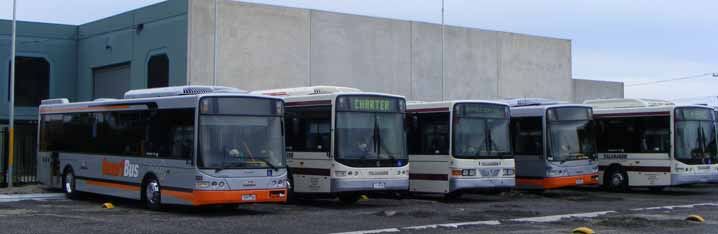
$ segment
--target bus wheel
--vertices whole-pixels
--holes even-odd
[[[616,168],[611,169],[608,173],[607,172],[608,176],[606,179],[606,184],[610,190],[617,191],[626,191],[628,187],[628,177],[626,173],[621,169],[616,167]]]
[[[161,190],[159,182],[155,177],[150,177],[145,181],[142,192],[146,207],[152,210],[159,210],[162,208],[161,199]]]
[[[343,203],[349,205],[357,203],[360,199],[361,198],[361,194],[348,192],[349,193],[340,193],[338,196],[339,200]]]
[[[74,199],[78,197],[78,193],[76,190],[76,182],[74,173],[72,169],[73,168],[67,168],[62,178],[62,187],[65,194],[67,198],[72,199]]]
[[[287,187],[287,197],[286,202],[289,203],[296,203],[296,195],[294,191],[294,187],[295,185],[293,181],[293,176],[290,174],[287,179],[286,183]]]

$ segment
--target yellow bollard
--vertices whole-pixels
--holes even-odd
[[[594,234],[595,232],[591,229],[587,227],[580,227],[573,230],[572,229],[572,234]]]
[[[689,216],[684,220],[697,222],[701,223],[705,221],[704,218],[698,215],[691,215]]]
[[[114,207],[115,206],[111,203],[107,202],[102,204],[102,208],[109,209],[113,209]]]

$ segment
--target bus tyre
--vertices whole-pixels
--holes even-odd
[[[161,201],[161,188],[158,179],[153,176],[149,176],[145,181],[142,191],[142,197],[145,204],[148,209],[153,210],[161,210],[162,206]]]
[[[615,167],[608,171],[605,183],[606,184],[608,189],[614,191],[618,191],[620,192],[627,191],[628,187],[628,177],[627,173],[620,168],[619,167]]]
[[[340,193],[338,196],[339,200],[343,203],[349,205],[357,203],[360,199],[361,198],[361,194],[357,193],[353,193],[349,192],[350,193]]]
[[[296,195],[294,191],[294,187],[295,185],[293,180],[293,176],[290,174],[289,173],[287,180],[287,195],[286,202],[291,204],[296,203]]]
[[[77,192],[76,189],[76,181],[75,177],[74,172],[71,168],[67,168],[63,174],[62,181],[62,187],[65,194],[68,199],[75,199],[79,197]]]

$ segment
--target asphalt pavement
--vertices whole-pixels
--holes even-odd
[[[670,188],[662,192],[650,192],[646,190],[637,190],[626,193],[607,192],[597,188],[562,189],[537,193],[517,191],[498,193],[487,193],[467,194],[460,200],[446,201],[440,196],[425,195],[398,198],[390,197],[371,197],[354,205],[343,205],[339,201],[329,199],[303,200],[296,204],[250,204],[233,207],[171,207],[159,212],[146,210],[136,201],[89,194],[78,200],[21,201],[0,203],[0,233],[232,233],[379,233],[383,232],[414,233],[570,233],[574,228],[586,226],[599,233],[718,233],[718,185],[697,185],[688,187]],[[701,223],[684,220],[690,214],[699,214],[707,220]],[[101,205],[105,202],[112,202],[116,208],[104,209]]]

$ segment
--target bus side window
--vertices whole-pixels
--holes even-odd
[[[603,126],[598,135],[597,140],[599,152],[604,152],[613,153],[617,152],[624,153],[668,153],[670,146],[669,117],[655,116],[657,117],[635,117],[615,119],[605,119],[599,120]]]
[[[543,155],[543,128],[541,118],[537,117],[525,117],[523,118],[511,118],[511,136],[514,150],[517,155]]]
[[[145,150],[145,156],[152,157],[156,157],[172,159],[182,159],[186,160],[192,158],[194,130],[194,109],[160,109],[149,120],[147,126],[147,136]]]
[[[449,150],[449,142],[450,138],[449,133],[449,112],[444,113],[437,113],[415,114],[412,117],[412,122],[408,134],[409,154],[433,155],[447,155]]]
[[[319,107],[309,107],[287,108],[285,115],[285,121],[287,123],[285,138],[288,151],[309,152],[329,152],[331,141],[331,106],[321,106]]]

